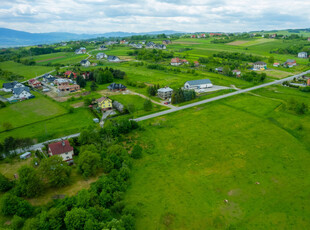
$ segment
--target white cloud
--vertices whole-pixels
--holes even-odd
[[[160,30],[172,30],[193,32],[196,31],[246,31],[260,29],[302,28],[309,27],[310,21],[310,16],[305,12],[310,12],[310,1],[295,0],[294,2],[286,0],[262,0],[258,1],[250,0],[125,0],[17,0],[2,0],[0,8],[0,26],[3,27],[34,32],[52,32],[50,31],[85,33],[98,33],[114,31],[141,32]]]

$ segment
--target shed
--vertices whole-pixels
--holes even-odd
[[[20,154],[20,159],[27,159],[31,157],[31,152],[27,152],[25,153],[21,155]]]

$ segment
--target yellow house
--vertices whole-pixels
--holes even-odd
[[[98,107],[102,108],[100,109],[104,111],[107,110],[112,109],[112,100],[107,97],[102,97],[98,99],[97,98]]]

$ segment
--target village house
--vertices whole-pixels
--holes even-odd
[[[169,40],[165,40],[161,42],[165,45],[167,45],[173,43]]]
[[[164,100],[169,99],[172,97],[173,89],[172,89],[169,87],[166,87],[158,89],[157,93],[158,97],[159,97]]]
[[[89,67],[91,63],[89,62],[91,61],[84,59],[86,60],[83,60],[80,62],[81,66],[85,67]]]
[[[274,63],[273,66],[275,67],[279,67],[280,65],[280,63]]]
[[[145,47],[145,48],[150,49],[154,49],[156,45],[154,42],[148,42]]]
[[[267,64],[265,62],[261,61],[258,61],[254,63],[253,68],[254,70],[258,70],[267,69]]]
[[[202,89],[209,88],[213,87],[213,85],[209,79],[202,79],[200,80],[196,80],[188,81],[184,84],[184,88],[187,89]]]
[[[120,62],[120,59],[116,56],[108,56],[107,59],[109,62]]]
[[[182,60],[181,60],[178,58],[172,58],[171,61],[170,65],[171,64],[173,66],[178,66],[182,64],[183,63]]]
[[[59,85],[58,86],[58,90],[61,92],[74,92],[80,90],[80,86],[76,84],[72,84],[72,85],[67,82],[68,83],[62,83]]]
[[[287,59],[287,61],[283,64],[286,66],[290,68],[291,68],[297,65],[296,60],[292,59]]]
[[[64,74],[64,76],[68,78],[73,77],[74,79],[77,78],[77,74],[71,71],[66,71]]]
[[[29,87],[24,87],[26,86],[18,88],[13,88],[13,98],[10,99],[14,99],[23,100],[33,98],[35,97],[30,93],[30,91]]]
[[[42,86],[41,82],[36,79],[32,79],[28,80],[29,87],[30,86],[34,88],[38,88],[42,87]]]
[[[223,67],[218,67],[214,69],[219,73],[222,73],[223,71]]]
[[[49,156],[53,156],[57,155],[62,157],[63,161],[65,161],[68,163],[73,163],[74,150],[72,146],[70,144],[68,140],[64,140],[62,141],[53,143],[48,145],[48,154]]]
[[[82,47],[80,48],[76,50],[75,49],[75,54],[85,54],[86,52],[86,48],[84,47]]]
[[[56,79],[53,75],[49,74],[44,74],[43,77],[43,82],[47,83],[51,83],[54,82],[55,78]]]
[[[185,59],[183,59],[181,60],[182,64],[189,64],[189,62]]]
[[[194,66],[197,67],[199,66],[199,62],[198,61],[194,61]]]
[[[7,83],[3,83],[2,88],[3,86],[2,91],[7,92],[12,92],[13,89],[16,85],[21,84],[16,81],[13,82]]]
[[[120,43],[121,44],[127,44],[129,43],[125,40],[121,40]]]
[[[112,100],[110,98],[106,97],[102,97],[96,100],[96,101],[98,105],[99,108],[103,111],[109,110],[112,109]]]
[[[111,45],[118,44],[118,42],[116,41],[110,41],[106,42],[107,45]]]
[[[125,86],[122,84],[113,83],[109,85],[108,88],[109,90],[114,92],[117,91],[124,91],[126,90],[126,86]]]
[[[99,50],[107,50],[108,49],[105,45],[101,45],[99,48]]]
[[[241,76],[241,71],[236,69],[232,71],[233,75],[237,75],[235,76],[239,77]]]
[[[191,35],[191,38],[196,38],[196,35]]]
[[[307,52],[299,52],[298,54],[298,58],[307,58],[308,56]]]
[[[156,44],[154,48],[157,49],[163,50],[166,49],[166,46],[162,44]]]
[[[276,38],[277,36],[277,34],[272,34],[271,33],[270,38]]]

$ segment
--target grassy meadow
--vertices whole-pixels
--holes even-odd
[[[310,119],[309,115],[297,115],[284,109],[288,98],[294,98],[303,101],[310,105],[309,101],[310,95],[297,90],[276,86],[265,89],[261,89],[250,94],[240,95],[143,122],[144,131],[137,131],[131,136],[146,148],[143,158],[135,163],[131,179],[131,185],[126,195],[126,203],[137,207],[139,211],[136,225],[138,229],[295,229],[308,229],[310,225],[308,217],[310,213],[309,203],[310,149]]]

